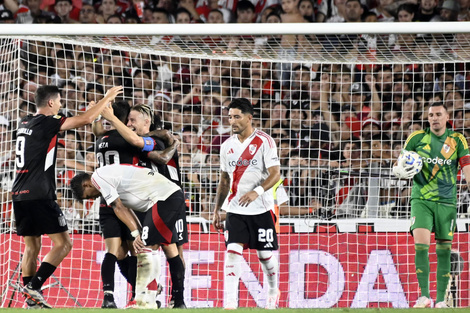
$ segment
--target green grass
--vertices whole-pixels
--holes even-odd
[[[360,309],[342,308],[320,309],[292,309],[282,308],[276,310],[276,312],[289,313],[341,313],[345,312],[358,313],[371,313],[375,312],[386,313],[406,313],[410,312],[419,313],[427,313],[436,312],[436,309],[405,309],[383,308],[382,309],[376,308]],[[78,310],[81,313],[95,313],[100,310],[104,310],[99,308],[93,309],[57,308],[52,311],[55,313],[67,313]],[[267,310],[260,308],[238,308],[235,313],[266,313]],[[184,311],[195,311],[203,313],[224,313],[231,312],[218,308],[211,309],[188,309]],[[461,308],[457,309],[440,309],[437,311],[446,312],[468,312],[470,308]],[[12,313],[25,313],[24,309],[18,309],[2,309],[2,311],[7,310]],[[155,310],[127,310],[127,312],[145,313],[146,312],[155,312]],[[103,312],[110,312],[114,311],[108,309]],[[160,309],[162,310],[170,312],[170,309]],[[182,311],[181,309],[176,311]]]

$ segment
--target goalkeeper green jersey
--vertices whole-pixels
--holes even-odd
[[[468,145],[464,136],[457,132],[447,129],[442,136],[437,136],[431,132],[430,127],[424,130],[416,131],[410,135],[405,144],[404,149],[408,151],[415,151],[422,157],[423,163],[422,169],[413,179],[413,183],[411,199],[419,199],[447,203],[456,205],[457,199],[457,175],[460,158],[469,154]]]

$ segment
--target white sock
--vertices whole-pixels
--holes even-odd
[[[267,250],[258,250],[257,252],[262,268],[264,274],[267,280],[269,288],[268,289],[268,295],[276,295],[278,291],[278,277],[279,265],[277,259],[271,251]]]
[[[227,252],[225,257],[224,274],[224,304],[236,302],[238,303],[238,297],[239,281],[241,273],[241,266],[243,247],[237,244],[229,244],[227,247]]]
[[[149,252],[145,252],[137,254],[137,266],[136,289],[136,302],[141,305],[145,300],[147,292],[147,285],[154,279],[155,265],[154,260],[152,256],[152,251],[147,251]]]

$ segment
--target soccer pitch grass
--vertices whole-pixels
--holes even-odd
[[[429,309],[411,309],[379,308],[369,308],[363,309],[341,308],[317,309],[294,309],[282,308],[277,310],[274,312],[287,313],[343,313],[347,312],[356,313],[373,313],[377,312],[384,313],[406,313],[410,312],[421,313],[427,313],[439,311],[446,312],[470,312],[470,308]],[[100,310],[104,311],[100,308],[91,309],[85,308],[56,308],[52,310],[55,313],[67,313],[79,311],[81,313],[95,313]],[[176,309],[176,311],[184,312],[193,311],[199,313],[226,313],[231,311],[224,310],[220,308],[204,309],[194,308],[196,309],[188,309],[184,310]],[[231,312],[242,313],[265,313],[270,311],[260,308],[240,308]],[[4,309],[1,311],[7,311],[14,313],[25,312],[24,309]],[[154,312],[156,310],[145,310],[129,309],[126,311],[134,311],[139,313]],[[164,308],[160,310],[169,312],[173,310]],[[104,308],[105,312],[111,312],[114,310]]]

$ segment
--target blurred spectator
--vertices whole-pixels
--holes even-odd
[[[176,23],[188,23],[192,21],[197,22],[203,22],[200,18],[199,14],[196,9],[195,4],[196,6],[195,0],[180,0],[178,4],[178,8],[176,11]],[[184,11],[185,9],[187,13],[189,18],[188,19],[184,18],[185,22],[182,21],[178,22],[178,12],[184,12]],[[180,10],[180,9],[184,9],[184,10]]]
[[[431,21],[434,17],[438,16],[438,9],[437,11],[438,4],[438,0],[421,0],[419,6],[417,10],[413,10],[411,11],[416,12],[413,19],[414,21],[427,22]]]
[[[313,4],[312,0],[299,0],[298,3],[298,7],[300,15],[302,15],[306,21],[307,20],[309,22],[315,22],[314,4]]]
[[[388,10],[390,10],[389,5],[393,4],[393,0],[378,0],[377,2],[377,6],[374,8],[370,10],[372,12],[376,14],[378,22],[394,22],[395,18],[393,14]]]
[[[221,10],[217,9],[214,9],[210,11],[207,18],[207,23],[225,23],[223,14]]]
[[[80,11],[79,20],[79,22],[83,24],[96,23],[102,23],[104,22],[101,15],[97,15],[95,9],[91,4],[85,3],[84,3]]]
[[[15,23],[15,19],[12,12],[9,10],[0,10],[0,23],[3,24],[11,24]]]
[[[98,11],[99,11],[104,21],[107,21],[110,16],[115,15],[118,9],[118,7],[116,3],[116,0],[102,0]]]
[[[256,17],[255,11],[255,7],[251,1],[247,0],[242,0],[237,3],[236,15],[236,22],[239,23],[252,23],[255,21]]]
[[[194,126],[184,126],[181,133],[182,139],[181,149],[183,154],[189,154],[191,157],[191,164],[196,165],[200,165],[204,164],[205,159],[205,155],[203,153],[200,149],[200,138],[198,135],[198,129]]]
[[[381,125],[379,121],[375,119],[371,118],[370,118],[363,121],[362,126],[362,138],[366,140],[370,140],[373,136],[380,134],[381,130]]]
[[[71,13],[73,8],[72,1],[73,0],[56,0],[55,2],[54,9],[57,14],[57,16],[61,19],[61,23],[66,24],[71,24],[78,23],[78,21],[77,20],[70,17],[70,13]]]
[[[109,24],[122,24],[122,20],[120,16],[115,14],[110,16],[106,19],[106,23]]]
[[[458,1],[456,0],[445,0],[442,5],[439,9],[439,15],[440,21],[446,22],[457,21],[460,10],[460,5]]]

